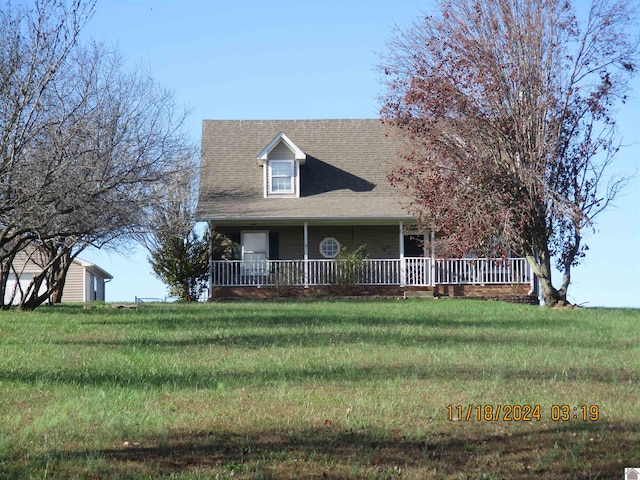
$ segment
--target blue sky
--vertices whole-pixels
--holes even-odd
[[[436,5],[438,0],[248,0],[232,2],[217,0],[98,0],[97,12],[83,34],[115,48],[126,58],[130,66],[142,66],[163,86],[173,91],[177,101],[191,111],[186,130],[199,143],[202,119],[274,119],[377,118],[379,109],[379,96],[385,91],[375,68],[395,25],[406,28],[423,13],[429,13]],[[636,175],[612,207],[598,217],[597,232],[588,236],[589,252],[581,265],[574,269],[569,295],[571,301],[590,306],[640,307],[640,178]],[[135,297],[164,298],[166,287],[153,276],[143,250],[132,244],[127,252],[85,251],[81,257],[100,265],[115,277],[107,287],[107,301],[133,301]],[[626,174],[638,173],[640,150],[640,80],[635,78],[630,101],[618,109],[619,131],[625,147],[610,171]]]

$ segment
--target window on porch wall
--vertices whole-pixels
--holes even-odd
[[[333,259],[339,254],[340,250],[340,244],[335,238],[331,237],[326,237],[320,242],[319,247],[320,252],[324,258]]]

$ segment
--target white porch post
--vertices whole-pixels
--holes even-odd
[[[208,222],[209,234],[210,241],[209,250],[209,262],[208,291],[208,300],[213,300],[213,288],[214,274],[213,270],[214,266],[213,259],[213,236],[211,233],[214,229],[214,225],[210,222]]]
[[[304,224],[304,288],[309,288],[309,268],[308,259],[309,261],[308,254],[308,224],[306,221]]]
[[[436,270],[435,247],[435,232],[431,230],[430,235],[430,252],[431,258],[430,285],[435,287],[436,283]]]
[[[401,221],[399,224],[399,249],[400,271],[400,286],[404,287],[406,283],[406,267],[405,263],[404,240],[404,233],[403,224]]]

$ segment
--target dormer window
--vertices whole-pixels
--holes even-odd
[[[297,178],[298,176],[296,172],[297,168],[296,162],[292,160],[269,160],[267,164],[268,172],[268,193],[276,195],[279,194],[294,194],[296,191]]]
[[[281,131],[265,148],[257,157],[257,164],[264,167],[264,197],[267,198],[273,197],[288,198],[300,196],[300,165],[304,165],[306,161],[306,155]]]

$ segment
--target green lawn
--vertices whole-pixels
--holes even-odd
[[[623,478],[625,467],[640,467],[640,311],[599,309],[555,310],[490,302],[438,300],[254,302],[189,305],[142,305],[136,310],[115,310],[103,305],[90,310],[78,306],[46,307],[30,313],[0,312],[0,478],[15,479],[119,478],[374,479]]]

